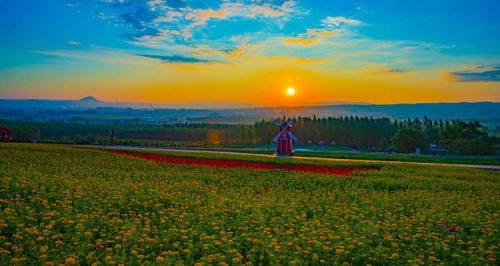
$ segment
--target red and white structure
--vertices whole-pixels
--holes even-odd
[[[294,136],[291,132],[292,125],[295,121],[295,118],[291,118],[286,123],[272,117],[272,121],[279,127],[280,132],[274,137],[273,142],[278,144],[277,145],[276,156],[288,156],[293,153],[293,145],[292,147],[293,142],[298,143],[298,138]]]
[[[12,140],[12,134],[10,129],[8,128],[0,128],[0,141],[7,142]]]

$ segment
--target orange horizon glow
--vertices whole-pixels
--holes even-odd
[[[334,62],[316,64],[290,65],[288,61],[277,61],[273,58],[268,60],[262,59],[251,64],[242,63],[233,65],[217,64],[194,67],[180,64],[171,66],[145,60],[135,60],[133,64],[143,64],[143,68],[125,68],[120,71],[95,69],[83,74],[72,70],[60,69],[60,78],[50,78],[44,68],[32,75],[33,79],[23,79],[21,75],[15,82],[3,81],[2,87],[12,88],[6,93],[0,92],[0,98],[78,99],[91,95],[102,101],[141,102],[149,103],[232,102],[255,106],[299,106],[338,102],[357,102],[380,104],[448,102],[500,101],[497,82],[457,82],[444,75],[435,74],[434,71],[406,73],[371,72],[367,69],[325,72],[323,64],[332,65]],[[300,95],[296,89],[294,95],[287,94],[287,88],[300,88]]]

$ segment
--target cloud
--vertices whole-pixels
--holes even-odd
[[[220,45],[215,44],[215,48],[207,44],[191,46],[189,47],[189,51],[196,56],[203,57],[208,57],[218,59],[225,62],[248,58],[254,58],[260,56],[254,51],[263,46],[261,44],[257,44],[249,43],[249,36],[234,36],[230,40],[232,43],[229,47],[225,42],[222,48]]]
[[[131,9],[134,11],[132,11],[121,14],[121,18],[123,19],[124,23],[133,26],[133,27],[142,31],[145,29],[152,29],[151,25],[150,27],[145,24],[151,22],[157,18],[157,14],[149,8],[146,6],[142,6],[138,5]]]
[[[295,64],[307,64],[322,63],[326,63],[333,62],[333,59],[329,58],[323,58],[319,59],[315,58],[292,57],[282,56],[274,56],[270,57],[265,58],[270,61],[274,61],[285,62]]]
[[[265,5],[257,6],[259,5],[254,5],[249,7],[249,16],[252,17],[259,15],[266,17],[280,17],[285,15],[285,12],[281,10],[272,8],[270,5]]]
[[[92,61],[101,62],[114,65],[129,65],[145,67],[152,66],[154,65],[147,61],[149,60],[137,60],[137,58],[119,50],[110,49],[99,47],[95,47],[95,48],[83,50],[30,50],[30,52],[49,56],[62,58],[71,61],[79,62],[86,61]]]
[[[318,29],[310,28],[312,29],[307,29],[306,35],[314,37],[319,37],[324,38],[333,37],[337,35],[337,31],[333,31]]]
[[[409,72],[407,71],[395,69],[390,69],[386,71],[386,73],[397,74]]]
[[[162,15],[161,15],[154,19],[153,23],[170,22],[174,22],[178,20],[184,16],[184,15],[182,12],[174,10],[168,10]]]
[[[162,5],[167,6],[171,8],[177,9],[186,7],[187,5],[186,0],[154,0],[149,3],[149,4],[154,6],[155,5]]]
[[[409,72],[404,70],[399,69],[395,69],[386,67],[384,67],[376,69],[366,72],[366,74],[371,75],[378,76],[395,75],[407,73]]]
[[[68,44],[73,46],[77,46],[81,45],[81,43],[76,41],[69,41]]]
[[[213,19],[224,19],[228,17],[228,11],[223,9],[219,10],[206,9],[202,10],[201,9],[199,10],[195,10],[185,16],[186,19],[194,21],[190,24],[190,27],[194,27],[198,26],[205,25],[208,20]]]
[[[249,38],[247,37],[245,37],[241,42],[241,44],[236,47],[232,49],[227,49],[222,51],[226,54],[226,56],[227,58],[232,59],[236,58],[240,58],[246,55],[247,47],[248,49],[252,49],[252,47],[250,46],[248,46],[248,42]]]
[[[352,19],[341,16],[333,17],[329,16],[322,20],[322,22],[325,27],[332,28],[338,28],[344,26],[360,26],[364,24],[359,20],[353,19]]]
[[[496,66],[494,67],[490,67],[480,66],[472,69],[471,70],[459,71],[447,73],[453,80],[460,82],[500,82],[500,67]]]
[[[220,33],[205,28],[210,21],[242,21],[253,20],[274,23],[282,27],[284,22],[295,9],[295,0],[253,0],[231,1],[227,0],[215,1],[196,1],[188,3],[184,0],[152,0],[148,1],[130,0],[101,0],[101,4],[112,8],[102,9],[97,11],[98,17],[115,25],[124,25],[129,27],[128,31],[120,36],[138,44],[142,42],[150,47],[152,42],[174,42],[178,41],[191,42],[200,35],[206,38],[212,35],[219,35]],[[232,33],[224,32],[225,36]]]
[[[250,4],[245,4],[237,2],[224,2],[221,4],[219,9],[186,9],[187,13],[185,16],[186,19],[193,21],[188,27],[204,26],[209,20],[216,19],[222,20],[234,17],[247,18],[255,19],[260,17],[263,18],[276,18],[285,16],[288,13],[292,11],[293,1],[287,1],[277,5],[273,5],[269,3],[258,4],[254,2]]]
[[[211,61],[199,59],[191,57],[186,57],[178,55],[166,56],[161,55],[141,54],[136,54],[136,56],[150,58],[159,60],[164,63],[205,63],[214,62],[216,61]]]
[[[317,43],[322,39],[333,37],[337,35],[337,30],[315,29],[317,28],[308,28],[305,33],[299,34],[299,36],[298,37],[286,38],[283,40],[284,44],[295,45],[299,45],[308,46],[313,45]]]
[[[302,38],[288,38],[284,39],[284,41],[285,44],[290,44],[295,45],[295,44],[307,46],[313,45],[319,41],[319,39],[314,38],[310,39]]]

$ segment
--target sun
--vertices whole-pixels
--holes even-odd
[[[286,93],[290,96],[293,96],[295,93],[295,89],[293,87],[289,87],[286,92],[288,92]]]

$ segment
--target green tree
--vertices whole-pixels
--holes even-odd
[[[494,149],[495,140],[486,133],[480,123],[476,121],[470,122],[459,121],[453,121],[451,124],[439,132],[442,140],[441,143],[444,147],[457,154],[464,155],[491,155],[495,153],[495,147]]]
[[[425,134],[421,131],[415,128],[409,127],[407,128],[402,128],[397,131],[391,139],[391,140],[397,151],[407,153],[414,151],[418,148],[425,152],[427,149],[427,140]]]

